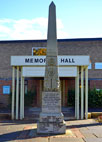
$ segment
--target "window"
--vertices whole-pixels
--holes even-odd
[[[39,55],[43,56],[41,55],[46,55],[46,51],[47,51],[46,47],[32,47],[32,56],[35,55],[39,56]]]
[[[25,91],[24,89],[26,95],[28,91],[28,83],[25,79],[24,85]]]
[[[95,64],[95,69],[102,69],[102,62],[98,62],[96,63]]]

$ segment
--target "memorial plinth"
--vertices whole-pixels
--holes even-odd
[[[56,8],[53,2],[52,2],[49,7],[49,13],[48,28],[48,32],[47,47],[46,64],[45,70],[44,85],[44,92],[42,92],[42,111],[40,114],[39,122],[37,125],[37,132],[40,133],[46,133],[61,134],[65,133],[66,127],[64,120],[64,117],[61,111],[61,97],[60,82],[58,72],[58,63],[57,59],[58,53],[57,44],[56,27]]]

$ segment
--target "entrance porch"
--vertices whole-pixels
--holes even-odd
[[[36,61],[35,58],[43,58],[42,62],[45,58],[44,56],[40,57],[42,56],[34,57],[36,56],[12,56],[11,60],[12,70],[12,119],[23,119],[24,117],[24,101],[25,91],[24,86],[25,78],[28,77],[34,77],[38,78],[40,77],[44,77],[45,69],[45,63],[40,62],[38,63],[30,62],[30,57],[32,62],[32,58],[34,58],[33,62],[34,61]],[[65,78],[67,77],[68,78],[73,77],[75,80],[75,118],[78,119],[79,119],[79,90],[81,87],[81,119],[88,118],[88,66],[90,63],[90,61],[89,56],[63,56],[65,57],[60,56],[58,57],[59,73],[59,77]],[[62,98],[62,106],[66,106],[67,102],[67,94],[68,88],[67,82],[63,79],[61,82]],[[37,106],[40,106],[41,104],[41,98],[43,87],[43,82],[44,81],[40,80],[34,83],[38,84],[37,83],[40,85],[37,85]],[[74,62],[65,62],[67,61],[63,59],[65,58],[66,59],[74,60]],[[16,86],[15,83],[15,75],[16,77]],[[69,86],[70,89],[72,87],[70,86]],[[79,79],[81,80],[79,83]],[[20,85],[19,87],[19,83],[20,81]],[[16,69],[16,73],[15,71]],[[20,88],[20,92],[19,90]],[[16,95],[15,93],[16,91]],[[16,101],[16,105],[15,103]]]

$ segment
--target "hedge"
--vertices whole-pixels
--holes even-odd
[[[91,108],[102,108],[102,90],[99,90],[99,91],[95,89],[91,90],[90,88],[88,91],[88,107]],[[68,101],[68,106],[74,106],[75,104],[75,90],[69,90],[68,93],[68,100],[67,103]],[[81,104],[81,93],[79,93],[79,104]]]

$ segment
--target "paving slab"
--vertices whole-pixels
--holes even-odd
[[[74,130],[72,127],[72,132],[74,133],[77,138],[83,138],[84,137],[81,132],[80,132],[78,128],[74,128]]]
[[[32,140],[30,139],[26,142],[48,142],[48,138],[33,138]]]
[[[98,123],[94,126],[95,125],[91,126],[87,126],[87,128],[91,130],[92,129],[102,129],[102,125],[98,125],[100,124]]]
[[[80,129],[80,132],[83,133],[92,133],[90,130],[86,129]]]
[[[84,141],[87,142],[102,142],[102,138],[84,138]]]
[[[50,138],[50,141],[48,142],[84,142],[84,140],[80,138]],[[35,142],[35,141],[34,140],[34,142]]]
[[[48,139],[49,138],[33,138],[29,139],[17,140],[11,141],[14,142],[49,142]],[[8,142],[8,141],[7,140],[7,142]]]
[[[94,135],[99,138],[102,138],[102,131],[98,132],[95,132]]]
[[[102,132],[102,126],[100,127],[101,126],[98,126],[94,127],[88,127],[88,130],[92,131],[96,131],[101,130]]]
[[[88,130],[83,130],[81,129],[80,131],[83,135],[85,138],[96,138],[96,134],[95,136],[94,132],[91,131],[87,129]]]
[[[89,133],[83,133],[83,136],[86,138],[95,138],[97,137],[93,134]]]
[[[88,131],[90,132],[88,133],[92,133],[97,136],[99,134],[100,136],[100,133],[102,138],[102,129],[92,129]]]

